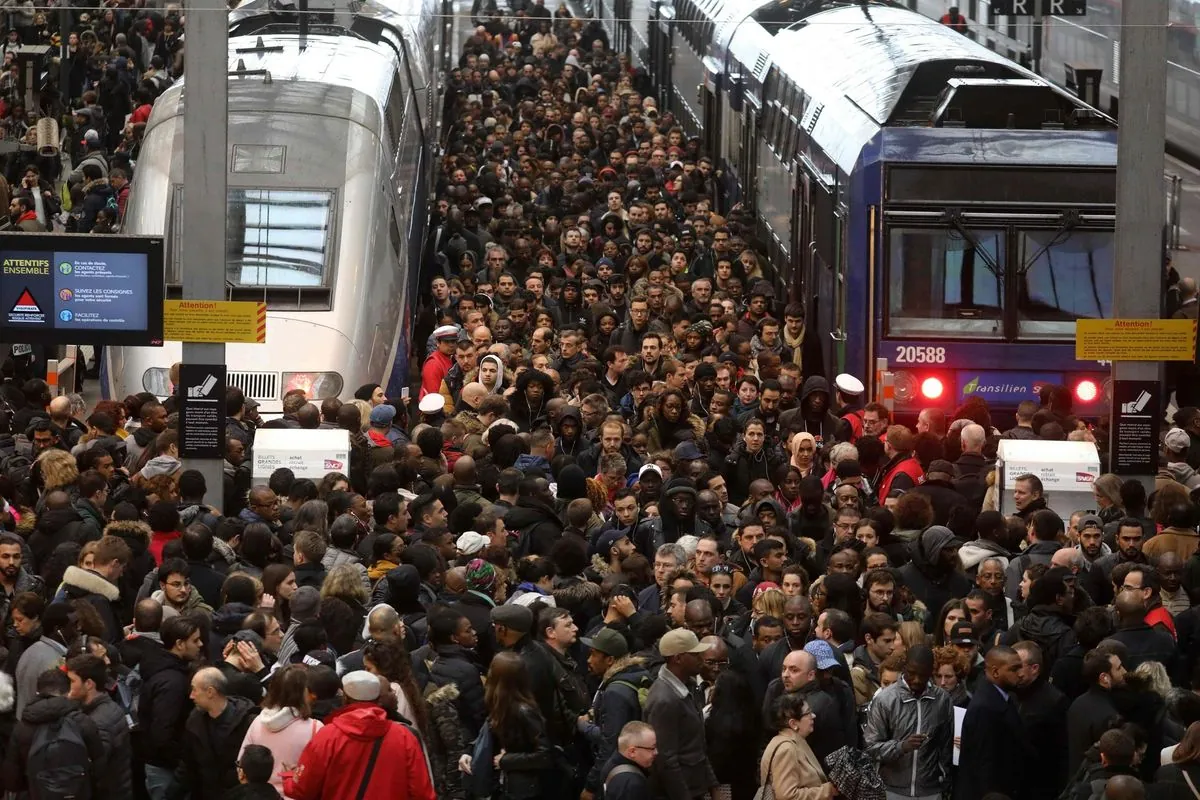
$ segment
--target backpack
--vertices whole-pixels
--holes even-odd
[[[609,686],[620,685],[625,687],[634,693],[639,707],[640,712],[644,712],[650,688],[653,682],[648,675],[644,675],[637,684],[631,681],[615,679],[610,682]]]
[[[27,764],[26,772],[30,785],[39,787],[35,794],[39,800],[90,800],[92,796],[90,769],[91,763],[80,722],[81,714],[71,713],[52,723],[38,726],[34,733]]]
[[[126,719],[132,731],[138,728],[137,720],[139,719],[138,711],[140,694],[143,682],[139,664],[131,670],[117,678],[116,685],[116,699],[119,705],[126,713]]]

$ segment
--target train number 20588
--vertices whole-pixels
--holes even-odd
[[[902,364],[944,364],[946,360],[946,347],[920,346],[899,346],[896,350],[896,362]]]

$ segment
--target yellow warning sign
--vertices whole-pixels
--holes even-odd
[[[1195,358],[1197,322],[1192,320],[1163,319],[1120,319],[1082,320],[1076,322],[1076,359],[1106,361],[1191,361]]]
[[[164,340],[199,343],[266,343],[266,304],[252,301],[221,301],[165,300],[164,305]]]

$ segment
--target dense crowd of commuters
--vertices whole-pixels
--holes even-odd
[[[43,800],[62,798],[421,800],[572,798],[752,800],[759,791],[780,798],[1072,800],[1200,797],[1200,504],[1200,409],[1181,407],[1164,439],[1154,489],[1104,473],[1090,508],[1061,510],[1034,475],[1020,475],[1003,514],[994,461],[1000,439],[1096,441],[1059,386],[1004,412],[976,398],[901,421],[852,375],[818,375],[804,311],[757,248],[751,218],[729,197],[713,164],[598,26],[536,1],[504,14],[485,6],[446,85],[445,142],[427,254],[429,307],[418,321],[419,386],[410,402],[366,384],[347,402],[288,393],[281,417],[265,421],[238,388],[227,391],[224,485],[214,488],[180,462],[177,401],[143,394],[90,407],[0,363],[0,609],[4,623],[0,702],[3,789]],[[144,108],[182,66],[176,14],[115,8],[79,22],[80,76],[83,208],[103,179],[123,204],[125,116]],[[257,482],[249,469],[257,430],[344,429],[351,449],[347,471],[310,479],[282,469]],[[16,228],[61,225],[59,194],[18,170]],[[47,34],[16,6],[16,42]],[[1179,310],[1195,314],[1195,283],[1179,282]]]

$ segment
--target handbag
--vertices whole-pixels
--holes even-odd
[[[1194,797],[1200,800],[1200,791],[1198,791],[1196,786],[1190,776],[1185,770],[1181,770],[1183,777]]]
[[[771,766],[774,756],[781,745],[777,745],[771,756],[768,760],[768,771],[763,783],[757,790],[754,796],[753,800],[775,800],[775,795],[771,779]]]
[[[471,773],[463,775],[462,783],[464,789],[469,796],[480,798],[490,797],[494,790],[496,784],[494,775],[493,758],[494,743],[490,728],[486,723],[482,727],[474,743],[472,752]]]

